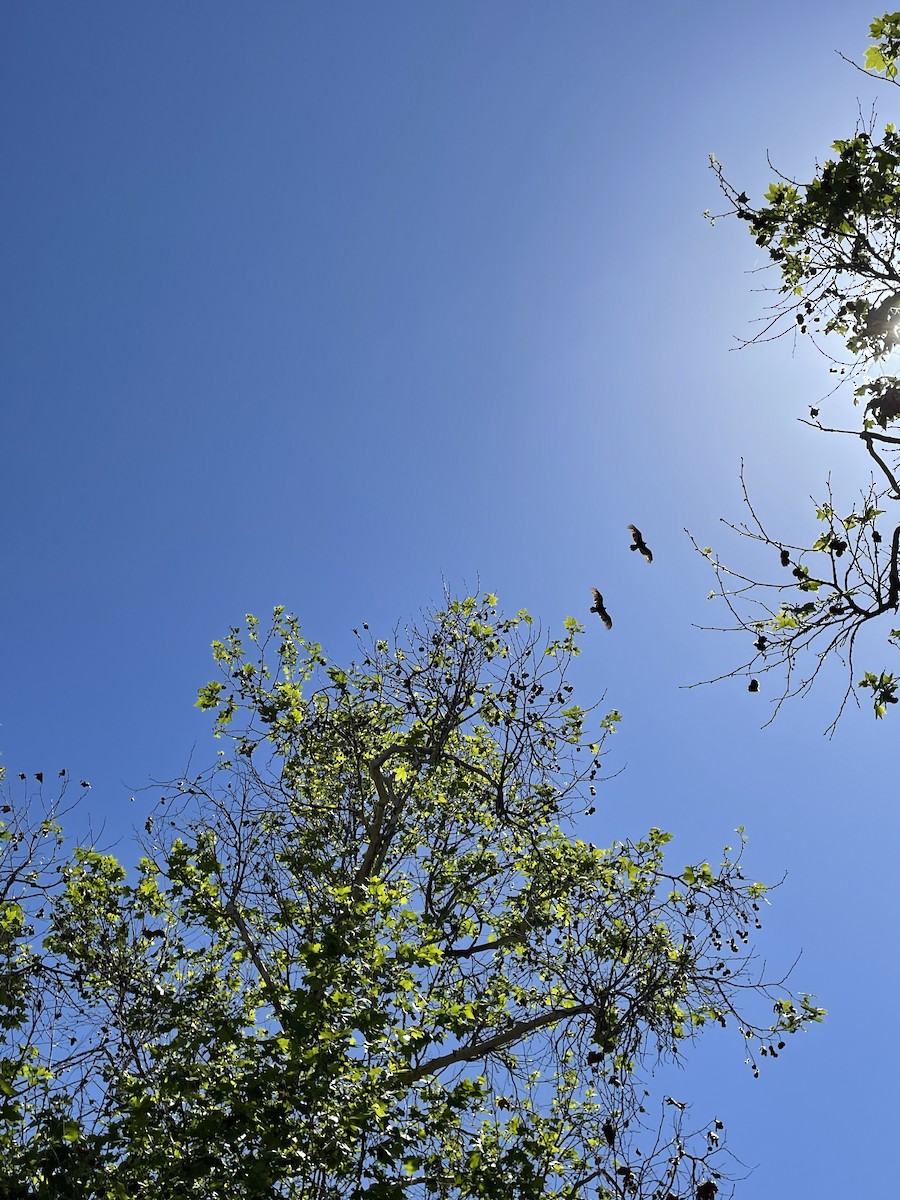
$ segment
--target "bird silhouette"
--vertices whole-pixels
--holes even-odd
[[[602,594],[595,588],[591,588],[594,599],[594,603],[591,607],[590,611],[598,614],[607,630],[611,630],[612,626],[612,620],[604,605]]]
[[[633,539],[632,545],[629,547],[633,551],[639,551],[649,564],[653,562],[653,554],[647,546],[639,529],[633,524],[629,524],[628,527]]]

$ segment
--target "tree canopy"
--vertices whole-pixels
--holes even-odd
[[[133,871],[96,843],[70,847],[63,830],[71,781],[60,771],[57,790],[22,779],[21,798],[4,806],[0,854],[0,1195],[43,1198],[394,1198],[715,1197],[735,1172],[720,1118],[693,1121],[683,1100],[651,1092],[654,1065],[679,1058],[701,1032],[730,1026],[753,1072],[823,1011],[764,976],[752,950],[766,888],[743,877],[741,841],[717,863],[665,864],[666,833],[599,848],[575,834],[573,821],[592,809],[603,780],[603,753],[620,715],[576,705],[568,673],[582,627],[570,617],[561,638],[546,637],[525,612],[505,618],[492,595],[452,601],[391,639],[373,639],[363,628],[356,660],[340,667],[280,608],[267,628],[253,618],[213,647],[221,675],[200,690],[198,704],[213,715],[221,749],[211,767],[163,787],[144,825],[142,857]]]
[[[856,689],[869,689],[877,718],[900,700],[900,674],[889,668],[900,641],[895,615],[900,607],[900,515],[894,507],[900,499],[900,384],[895,355],[900,342],[900,133],[890,121],[881,127],[873,116],[833,143],[831,154],[805,183],[780,172],[758,203],[729,181],[715,156],[710,161],[729,206],[724,214],[742,220],[777,278],[760,330],[746,344],[764,342],[784,336],[809,338],[821,353],[831,379],[827,395],[810,409],[805,423],[818,433],[856,439],[867,475],[854,502],[836,499],[830,477],[814,503],[816,531],[808,541],[767,528],[744,487],[749,519],[730,527],[743,537],[771,550],[776,573],[760,580],[750,568],[728,565],[708,547],[696,547],[711,559],[736,629],[753,637],[751,656],[734,673],[780,677],[780,700],[807,693],[828,661],[839,658],[846,666],[845,685],[831,730]],[[887,13],[870,24],[871,44],[859,71],[896,86],[900,44],[900,13]],[[864,665],[856,663],[862,630],[885,629],[887,648],[866,644]]]

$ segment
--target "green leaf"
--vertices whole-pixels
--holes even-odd
[[[221,682],[213,681],[198,690],[198,698],[195,706],[205,710],[217,707],[219,703],[221,694],[224,689],[224,685]]]

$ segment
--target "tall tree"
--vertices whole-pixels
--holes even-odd
[[[828,393],[804,421],[817,432],[856,440],[869,478],[854,503],[836,499],[829,479],[815,505],[816,531],[808,541],[766,528],[744,487],[749,519],[730,527],[742,537],[772,549],[773,575],[757,579],[752,568],[730,568],[708,547],[698,548],[712,560],[736,630],[751,634],[753,654],[731,674],[774,674],[781,679],[779,701],[809,691],[827,661],[837,657],[846,664],[845,684],[832,731],[848,700],[861,688],[870,690],[876,718],[899,700],[900,676],[888,668],[890,658],[870,664],[874,654],[889,656],[900,647],[897,613],[900,605],[900,495],[900,379],[893,356],[900,339],[900,135],[892,122],[878,128],[874,118],[833,144],[833,153],[805,183],[779,173],[758,205],[728,180],[715,157],[710,162],[730,207],[723,214],[743,221],[777,276],[772,304],[753,343],[785,336],[810,338],[822,353],[831,377]],[[858,70],[896,86],[900,39],[900,12],[876,18],[869,29],[874,40]],[[860,633],[880,626],[886,630],[887,649],[876,651],[867,642],[865,667],[857,663]]]
[[[734,1026],[753,1071],[823,1012],[762,978],[750,945],[765,887],[744,879],[740,849],[718,863],[666,869],[664,832],[600,849],[573,834],[572,820],[596,803],[604,744],[620,716],[579,708],[567,674],[581,627],[571,618],[561,639],[544,638],[525,612],[506,619],[488,596],[454,601],[393,641],[361,639],[357,662],[338,667],[279,608],[266,632],[253,618],[213,648],[223,675],[200,690],[199,707],[212,712],[223,747],[212,769],[167,786],[145,824],[144,854],[132,879],[113,856],[89,845],[67,853],[56,814],[19,806],[0,835],[0,1195],[43,1197],[395,1199],[400,1198],[711,1197],[727,1188],[729,1159],[721,1120],[692,1124],[684,1102],[648,1092],[647,1081],[656,1062],[675,1059],[706,1026]]]

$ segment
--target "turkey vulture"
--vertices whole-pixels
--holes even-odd
[[[596,588],[592,588],[594,603],[589,611],[598,613],[607,630],[611,630],[612,626],[612,620],[604,605],[602,594]]]
[[[648,563],[652,563],[653,559],[652,553],[645,543],[642,535],[639,529],[633,524],[629,524],[628,528],[634,541],[630,547],[631,551],[639,551]]]

